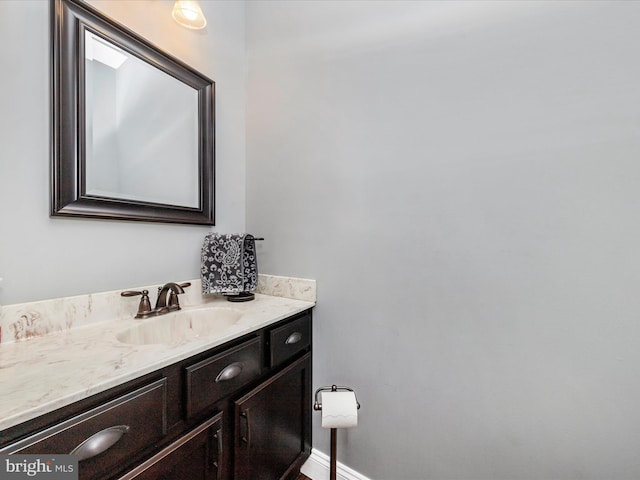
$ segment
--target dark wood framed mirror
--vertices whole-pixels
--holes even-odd
[[[215,85],[213,81],[150,43],[137,34],[80,0],[51,0],[52,84],[51,115],[51,215],[125,220],[210,225],[214,225],[215,145]]]

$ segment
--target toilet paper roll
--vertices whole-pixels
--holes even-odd
[[[339,391],[335,392],[322,392],[322,428],[349,428],[357,426],[358,417],[357,410],[357,401],[354,392],[348,391]]]

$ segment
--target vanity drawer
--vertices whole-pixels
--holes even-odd
[[[311,317],[308,313],[303,316],[286,323],[269,331],[268,335],[269,355],[269,365],[272,367],[278,365],[291,358],[298,353],[308,348],[311,342]]]
[[[186,368],[186,401],[187,418],[191,419],[210,409],[214,403],[260,376],[261,343],[259,338],[254,338],[235,347],[213,356]]]
[[[166,379],[163,378],[49,428],[5,447],[0,450],[1,454],[67,454],[72,453],[79,456],[80,478],[98,478],[109,472],[116,471],[134,458],[137,453],[153,445],[166,434]]]

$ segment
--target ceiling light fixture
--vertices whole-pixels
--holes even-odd
[[[206,19],[202,11],[200,6],[196,0],[176,0],[172,12],[172,16],[176,22],[185,27],[192,29],[201,29],[205,27],[207,23]]]

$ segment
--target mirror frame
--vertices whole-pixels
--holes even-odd
[[[215,83],[183,62],[164,52],[137,34],[80,0],[51,0],[51,41],[52,49],[51,78],[52,82],[51,117],[51,216],[77,217],[207,225],[214,225],[215,159]],[[199,189],[199,207],[191,207],[97,196],[86,194],[85,154],[85,68],[84,39],[86,29],[103,37],[156,68],[195,89],[198,94],[198,147],[199,183],[193,187]]]

